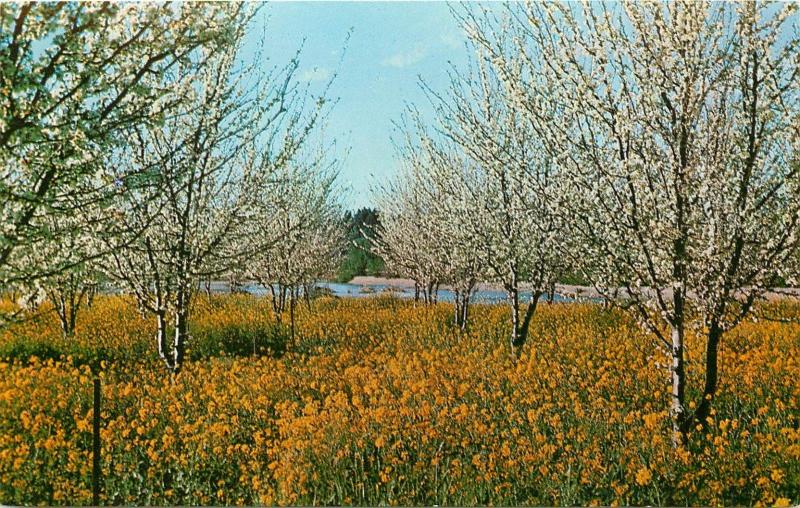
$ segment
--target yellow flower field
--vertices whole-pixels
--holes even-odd
[[[240,295],[199,300],[193,311],[194,360],[174,379],[158,361],[153,338],[156,327],[122,297],[102,297],[80,317],[75,339],[61,340],[56,320],[46,316],[0,331],[0,349],[7,356],[0,368],[0,504],[85,504],[91,501],[91,401],[93,368],[103,380],[102,504],[522,504],[789,505],[800,501],[800,325],[747,322],[729,334],[722,343],[720,391],[709,427],[691,436],[689,447],[676,449],[670,445],[667,372],[647,336],[623,315],[589,304],[542,305],[532,325],[529,343],[521,361],[513,363],[505,338],[507,311],[503,306],[476,306],[468,334],[451,329],[449,306],[415,307],[409,302],[380,298],[357,300],[317,299],[312,308],[298,307],[296,343],[285,345],[286,330],[271,319],[269,301]],[[689,350],[689,369],[696,387],[702,349],[696,344]],[[784,305],[778,311],[787,316],[800,316],[800,307]]]

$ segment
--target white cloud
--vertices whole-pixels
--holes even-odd
[[[322,67],[315,67],[313,68],[304,70],[300,75],[299,80],[303,82],[315,82],[328,80],[331,76],[331,72],[328,68]]]
[[[401,52],[395,54],[385,59],[380,63],[384,66],[388,66],[398,68],[404,68],[415,64],[421,61],[426,55],[426,50],[421,44],[417,44],[414,48],[409,51]]]

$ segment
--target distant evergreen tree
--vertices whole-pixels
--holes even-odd
[[[346,282],[359,275],[382,275],[384,268],[384,263],[382,259],[371,251],[367,236],[373,235],[379,222],[379,212],[373,208],[361,208],[354,212],[346,211],[343,218],[344,223],[347,224],[347,250],[345,258],[339,270],[337,278],[338,282]]]

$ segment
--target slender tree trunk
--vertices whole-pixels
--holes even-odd
[[[169,348],[167,334],[167,328],[168,330],[166,315],[166,309],[159,307],[159,309],[156,313],[157,321],[157,333],[156,337],[159,356],[162,359],[169,370],[173,370],[173,359]]]
[[[470,300],[471,288],[462,291],[460,290],[454,290],[454,324],[463,331],[467,330],[468,320],[468,311]]]
[[[54,296],[53,299],[60,324],[63,338],[69,338],[72,334],[69,324],[69,320],[65,298],[63,294],[59,294],[58,296]]]
[[[307,308],[307,310],[311,311],[312,309],[310,293],[311,295],[311,288],[314,286],[311,284],[304,284],[303,289],[303,294],[304,298]]]
[[[272,301],[273,313],[276,321],[279,325],[281,322],[283,308],[281,304],[281,291],[280,287],[276,290],[274,284],[269,284],[270,291],[272,296]]]
[[[538,303],[543,293],[537,291],[533,293],[529,301],[521,327],[517,335],[522,342],[520,348],[524,344],[528,337],[529,333],[530,324],[538,306]]]
[[[293,290],[290,296],[289,306],[290,320],[290,331],[291,343],[294,347],[295,343],[295,303],[296,299]]]
[[[189,292],[186,287],[181,287],[178,291],[176,300],[175,319],[175,327],[173,347],[173,367],[172,369],[175,374],[179,373],[182,368],[184,360],[186,345],[188,338],[188,321],[190,298]]]
[[[684,346],[684,329],[682,320],[671,324],[671,365],[670,369],[671,377],[671,397],[670,414],[672,421],[672,426],[673,434],[672,438],[673,446],[679,446],[685,437],[685,430],[683,427],[686,419],[685,410],[685,386],[686,382],[685,373]]]
[[[711,409],[716,392],[718,380],[718,355],[719,343],[723,333],[722,329],[717,323],[713,323],[710,328],[707,337],[705,367],[705,382],[702,397],[692,418],[686,418],[683,423],[681,430],[684,434],[689,432],[693,424],[699,424],[706,428],[708,423],[706,420],[710,415]]]
[[[540,291],[536,291],[532,294],[521,322],[520,319],[520,311],[519,292],[518,287],[513,286],[509,291],[512,308],[512,318],[511,345],[512,353],[516,359],[520,358],[522,349],[527,339],[529,331],[530,323],[538,305],[538,302],[542,294]]]
[[[684,426],[686,418],[685,409],[685,387],[686,383],[685,360],[685,298],[682,288],[675,288],[673,292],[673,318],[670,324],[671,346],[671,362],[670,366],[671,382],[671,394],[670,415],[672,422],[672,440],[673,446],[678,446],[685,441],[686,430]],[[682,274],[682,265],[676,263],[675,273],[678,277]],[[676,243],[677,249],[681,245]]]
[[[454,323],[456,327],[461,327],[461,321],[462,315],[461,304],[460,291],[455,289],[454,294]]]
[[[74,281],[70,281],[63,286],[47,293],[50,300],[54,307],[59,320],[63,338],[67,339],[73,336],[75,331],[77,315],[84,297],[88,289],[84,288],[77,291],[72,285]]]
[[[415,304],[419,302],[420,298],[420,287],[419,283],[415,281],[414,286],[414,302]]]
[[[73,336],[75,332],[77,315],[84,295],[84,290],[82,289],[76,296],[74,291],[71,292],[69,300],[68,332],[68,336]]]
[[[508,291],[511,309],[511,343],[512,353],[518,357],[517,348],[522,346],[518,337],[519,327],[519,295],[518,288],[514,285],[508,289]]]
[[[468,325],[469,311],[470,301],[471,297],[470,296],[471,290],[468,290],[463,298],[462,309],[461,327],[462,331],[466,331]]]
[[[177,374],[182,368],[184,360],[186,344],[188,336],[188,309],[180,309],[176,312],[175,331],[173,349],[173,372]]]
[[[88,288],[86,293],[87,303],[87,308],[91,308],[93,305],[95,297],[98,291],[98,284],[91,284]]]

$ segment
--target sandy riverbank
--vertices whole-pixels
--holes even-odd
[[[414,289],[414,280],[403,278],[390,278],[370,276],[356,276],[348,284],[360,286],[387,286],[400,289]],[[587,286],[556,284],[556,293],[562,296],[573,298],[601,298],[600,294],[595,288]],[[766,293],[764,298],[769,301],[775,301],[785,299],[800,299],[800,288],[782,288],[782,289]],[[477,285],[476,289],[480,291],[501,291],[504,289],[499,284],[481,283]],[[442,285],[439,289],[451,289],[446,285]],[[620,296],[624,295],[624,290],[620,290]],[[525,285],[523,284],[521,289],[525,290]]]
[[[414,281],[406,278],[390,278],[371,276],[356,276],[348,283],[359,286],[386,286],[401,289],[414,289]],[[599,293],[592,287],[584,286],[556,284],[556,293],[560,295],[569,297],[598,298],[600,297]],[[486,283],[478,283],[475,289],[479,291],[503,291],[502,286],[498,284]],[[439,289],[452,289],[447,285],[441,285]],[[527,287],[522,283],[521,287],[524,291]]]
[[[356,276],[346,284],[368,288],[384,287],[403,291],[414,291],[414,281],[406,278],[393,278],[370,276]],[[597,299],[602,297],[593,287],[576,285],[556,284],[556,294],[571,299]],[[800,299],[800,288],[783,288],[765,294],[765,299],[769,301],[777,301],[787,299]],[[212,293],[226,293],[230,291],[230,283],[223,281],[212,281],[210,289]],[[474,288],[478,291],[503,291],[502,285],[490,283],[480,283]],[[438,289],[445,290],[452,290],[450,286],[442,284]],[[618,296],[624,298],[625,290],[619,289]],[[521,290],[526,292],[527,288],[525,284],[521,284]],[[244,286],[257,285],[253,282],[247,282]],[[199,290],[205,289],[205,285],[201,283]],[[371,293],[368,289],[364,294]]]

